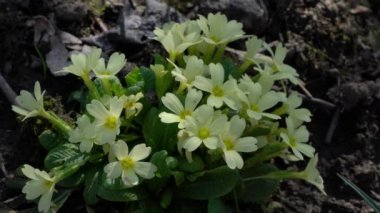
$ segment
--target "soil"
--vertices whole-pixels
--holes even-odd
[[[330,103],[324,104],[307,99],[305,105],[313,112],[313,120],[309,126],[312,136],[311,141],[319,154],[319,168],[325,182],[325,188],[328,196],[323,195],[313,187],[300,181],[284,181],[279,190],[268,203],[282,205],[274,212],[373,212],[361,198],[338,178],[338,173],[349,178],[375,199],[380,200],[380,139],[379,134],[380,112],[380,5],[376,0],[293,0],[285,4],[280,1],[264,1],[268,10],[269,20],[261,34],[267,41],[280,40],[291,50],[286,60],[298,70],[306,88],[314,97]],[[0,59],[0,72],[16,92],[22,89],[32,90],[35,80],[39,80],[50,97],[67,99],[71,91],[80,87],[80,82],[72,77],[55,77],[48,73],[44,77],[43,66],[34,46],[35,32],[34,28],[27,24],[34,16],[54,17],[55,26],[80,38],[90,35],[102,35],[102,30],[86,7],[70,1],[74,6],[67,9],[68,1],[21,0],[9,1],[0,0],[0,47],[2,51]],[[14,184],[9,180],[17,174],[17,168],[23,164],[42,165],[42,158],[44,151],[36,142],[35,129],[31,129],[28,122],[22,123],[17,120],[6,97],[0,95],[0,212],[14,207],[25,208],[25,203],[19,191],[8,186]],[[126,53],[131,64],[147,64],[153,59],[145,57],[153,49],[157,49],[156,45],[149,43],[136,44],[132,49],[112,42],[102,42],[107,53],[116,50]],[[116,26],[122,6],[114,5],[99,16],[109,28]],[[81,204],[81,192],[75,192],[68,200],[70,208],[63,208],[62,212],[74,211],[81,212],[86,210]],[[191,1],[190,7],[181,5],[180,12],[191,17],[198,13],[197,9],[201,1]],[[49,52],[52,47],[41,41],[38,45],[43,55]],[[108,209],[102,205],[98,205],[99,213]],[[32,120],[31,122],[43,125],[40,121]],[[75,18],[67,18],[71,13]],[[303,90],[294,88],[304,94]],[[299,169],[306,165],[300,164]]]

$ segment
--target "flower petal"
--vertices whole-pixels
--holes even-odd
[[[244,163],[242,158],[239,153],[238,153],[235,151],[225,151],[224,153],[224,157],[228,167],[231,169],[235,169],[236,168],[241,169],[243,167]]]
[[[185,109],[189,110],[194,111],[194,110],[197,106],[201,100],[202,98],[202,92],[198,91],[194,89],[190,89],[186,97],[185,102]]]
[[[121,162],[110,162],[112,163],[108,163],[104,168],[104,172],[108,175],[106,176],[111,179],[115,179],[119,177],[120,177],[121,173],[122,173],[122,169],[120,163]]]
[[[157,172],[157,167],[153,164],[149,162],[136,162],[135,167],[135,172],[140,176],[146,179],[150,179],[154,177],[155,175],[156,170]]]
[[[133,171],[135,170],[129,170],[127,171],[123,171],[122,174],[122,181],[127,185],[131,185],[133,186],[138,184],[139,180],[135,172]]]
[[[256,145],[257,141],[256,138],[252,137],[243,137],[245,138],[240,138],[236,141],[235,146],[235,150],[239,152],[253,152],[257,150],[259,148]]]
[[[232,117],[229,124],[229,131],[233,136],[237,138],[237,137],[241,136],[244,130],[245,130],[246,124],[245,120],[240,118],[238,115],[236,115]]]
[[[128,152],[129,152],[127,144],[123,141],[122,140],[118,140],[115,144],[112,145],[112,149],[114,154],[117,158],[118,160],[122,160],[124,157],[128,156]]]
[[[183,105],[182,104],[178,98],[178,97],[171,93],[165,93],[167,94],[163,97],[162,98],[162,102],[165,106],[166,107],[173,112],[177,114],[180,114],[184,109]]]
[[[202,144],[202,140],[197,137],[189,137],[189,138],[185,140],[183,148],[190,152],[191,152],[195,150]]]
[[[38,203],[38,210],[43,212],[46,213],[49,211],[50,207],[52,202],[51,202],[54,190],[54,187],[47,192],[42,195]]]
[[[139,161],[146,158],[150,155],[151,152],[151,148],[146,146],[146,144],[139,144],[135,146],[134,146],[129,155],[134,161]]]
[[[217,137],[210,137],[204,140],[203,141],[204,144],[207,148],[212,150],[217,148],[219,140]]]

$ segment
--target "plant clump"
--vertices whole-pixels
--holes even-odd
[[[115,76],[126,64],[125,54],[113,53],[107,62],[101,56],[103,51],[94,47],[89,54],[73,54],[71,58],[72,64],[61,71],[75,75],[82,79],[86,88],[77,99],[81,106],[75,125],[68,124],[52,112],[44,109],[43,96],[39,82],[35,84],[34,94],[24,91],[17,98],[18,106],[13,106],[13,110],[25,119],[39,116],[52,123],[53,128],[43,131],[39,137],[41,144],[48,150],[43,171],[24,164],[22,172],[29,179],[23,189],[27,199],[38,202],[38,211],[45,212],[58,209],[74,189],[82,188],[86,205],[93,205],[101,199],[116,202],[126,202],[130,208],[137,210],[177,210],[188,208],[196,212],[198,207],[188,204],[192,202],[207,203],[209,209],[226,205],[222,201],[234,200],[238,202],[261,203],[275,191],[282,179],[302,179],[314,185],[324,193],[323,181],[317,169],[318,156],[309,142],[309,133],[304,123],[312,121],[310,111],[301,107],[302,101],[299,93],[286,90],[286,84],[299,85],[299,76],[294,68],[284,63],[286,48],[279,43],[273,51],[269,45],[255,36],[245,35],[241,23],[227,20],[226,16],[217,13],[182,23],[171,23],[155,30],[156,39],[168,53],[168,58],[155,54],[155,63],[147,67],[135,68],[122,78]],[[230,42],[246,38],[246,52],[242,62],[235,62],[225,54],[225,49]],[[272,163],[275,158],[294,161],[310,160],[305,171],[281,170]],[[263,48],[269,55],[259,53]]]

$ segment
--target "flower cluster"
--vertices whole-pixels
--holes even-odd
[[[289,91],[286,86],[300,84],[299,76],[295,69],[285,63],[286,48],[280,43],[273,50],[266,42],[254,36],[245,36],[240,23],[227,20],[226,16],[217,13],[182,23],[172,23],[154,31],[155,39],[160,42],[168,54],[168,60],[161,56],[156,56],[155,64],[145,67],[137,67],[129,72],[122,81],[116,76],[126,63],[125,55],[113,52],[106,64],[100,49],[94,48],[87,54],[80,53],[71,55],[72,65],[64,68],[61,73],[70,73],[81,78],[87,88],[77,100],[82,105],[75,123],[68,123],[49,110],[44,108],[43,95],[39,83],[35,83],[34,94],[24,91],[16,99],[18,106],[13,106],[13,110],[26,118],[39,116],[51,122],[54,132],[41,132],[40,141],[48,151],[45,163],[46,173],[27,165],[21,170],[28,179],[23,189],[27,199],[32,200],[39,198],[38,211],[48,212],[56,204],[53,196],[61,194],[59,184],[76,183],[75,187],[83,185],[85,189],[83,194],[87,204],[94,204],[100,198],[112,201],[130,202],[153,198],[139,203],[138,208],[144,209],[144,203],[152,203],[163,211],[168,208],[182,209],[182,198],[200,201],[218,199],[234,191],[236,199],[245,200],[247,193],[257,193],[253,197],[266,197],[253,188],[259,179],[271,179],[275,188],[278,180],[291,178],[304,180],[314,185],[324,193],[323,181],[317,169],[318,156],[309,141],[310,135],[304,123],[311,121],[311,112],[302,106],[302,97],[295,91]],[[241,62],[235,62],[223,53],[229,43],[246,38],[246,52]],[[310,159],[305,171],[279,170],[272,162],[272,158],[282,158],[287,161]],[[262,200],[250,200],[257,203]]]

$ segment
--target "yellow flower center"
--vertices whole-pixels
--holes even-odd
[[[51,181],[45,180],[44,182],[44,186],[46,186],[46,188],[50,189],[53,185],[54,183]]]
[[[128,101],[124,104],[124,108],[128,108],[126,109],[130,108],[129,109],[134,107],[134,104],[136,104],[132,101]]]
[[[252,104],[250,108],[251,110],[256,112],[260,112],[260,109],[256,104]]]
[[[234,144],[232,140],[230,139],[226,139],[224,140],[223,141],[223,142],[227,150],[233,150],[234,148]]]
[[[185,119],[187,115],[188,116],[191,116],[192,114],[193,113],[189,110],[186,109],[182,111],[179,115],[179,116],[181,119]]]
[[[215,35],[213,35],[210,37],[213,41],[218,42],[219,42],[219,38]]]
[[[104,70],[96,72],[100,75],[109,75],[113,74],[109,71],[107,70]]]
[[[121,161],[121,165],[124,171],[125,170],[129,170],[134,168],[135,164],[135,161],[130,157],[128,156],[124,158]]]
[[[297,142],[295,138],[294,137],[290,137],[289,139],[289,143],[291,147],[295,148],[297,146]]]
[[[204,127],[205,128],[200,128],[198,132],[198,137],[203,140],[204,139],[208,138],[210,135],[210,130],[208,128]]]
[[[224,93],[223,89],[219,86],[218,85],[214,87],[212,91],[212,93],[215,94],[213,95],[217,97],[221,97],[225,94]]]
[[[117,126],[117,119],[116,117],[111,115],[112,116],[108,116],[105,120],[104,126],[109,129],[115,129]]]

